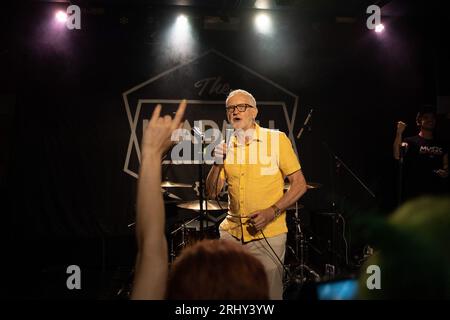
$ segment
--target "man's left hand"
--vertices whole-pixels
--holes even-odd
[[[269,223],[274,219],[275,214],[274,209],[270,207],[263,210],[257,211],[251,214],[250,213],[250,218],[253,223],[253,225],[257,230],[261,230]]]

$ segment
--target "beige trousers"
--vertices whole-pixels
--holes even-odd
[[[275,256],[273,252],[268,245],[265,239],[256,240],[245,243],[243,243],[238,239],[234,237],[227,232],[220,230],[220,238],[223,239],[232,241],[241,245],[249,251],[254,256],[261,261],[265,269],[268,278],[269,290],[269,296],[271,300],[282,300],[283,296],[283,267]],[[274,237],[266,238],[280,260],[284,263],[287,233],[285,233]]]

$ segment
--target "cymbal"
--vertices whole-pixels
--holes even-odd
[[[317,189],[322,187],[322,184],[313,182],[307,182],[307,189]],[[285,183],[284,188],[286,190],[290,188],[290,183]]]
[[[177,183],[169,181],[164,181],[161,183],[161,187],[166,188],[178,187],[181,188],[191,188],[192,186],[193,185],[182,183]]]
[[[220,207],[217,203],[217,201],[213,200],[208,200],[207,203],[207,207],[208,211],[213,210],[228,210],[228,203],[223,201],[219,201],[220,205]],[[198,200],[193,200],[195,201],[191,201],[183,202],[177,205],[177,207],[190,210],[199,211],[200,209],[200,201]],[[203,200],[203,209],[206,210],[206,202],[207,201]]]

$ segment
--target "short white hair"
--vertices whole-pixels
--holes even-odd
[[[225,102],[227,106],[228,104],[228,100],[232,97],[237,94],[243,94],[249,97],[252,103],[252,106],[256,108],[256,101],[252,94],[245,90],[241,89],[237,89],[232,91],[228,94],[228,95]]]

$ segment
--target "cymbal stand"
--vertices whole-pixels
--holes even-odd
[[[294,219],[295,231],[295,259],[301,263],[296,267],[294,275],[297,275],[300,271],[299,277],[302,284],[305,280],[305,272],[310,275],[316,280],[320,280],[320,276],[311,268],[305,264],[305,249],[307,249],[307,242],[305,239],[304,233],[302,231],[300,220],[298,212],[298,202],[296,202],[295,207],[295,215]],[[298,280],[298,278],[295,279]]]

